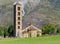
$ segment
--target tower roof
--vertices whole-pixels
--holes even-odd
[[[22,4],[23,6],[23,2],[19,1],[16,2],[12,5]]]

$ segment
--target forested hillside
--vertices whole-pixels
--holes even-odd
[[[25,26],[26,24],[26,26],[31,23],[32,24],[37,25],[35,26],[41,27],[45,25],[45,24],[49,22],[50,23],[60,25],[60,5],[59,7],[60,3],[60,0],[21,0],[23,1],[25,6],[24,5],[25,15],[23,17],[23,26]],[[17,0],[0,0],[0,26],[8,26],[12,24],[13,24],[13,15],[14,17],[13,10],[13,3]]]

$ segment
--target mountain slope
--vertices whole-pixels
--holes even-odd
[[[35,25],[39,27],[41,27],[45,25],[45,24],[49,22],[53,24],[60,24],[60,8],[59,4],[60,6],[60,1],[58,0],[37,0],[39,1],[35,0],[36,1],[28,0],[29,1],[25,0],[26,1],[23,0],[25,5],[24,11],[25,9],[25,15],[23,17],[23,26],[26,26],[24,25],[28,26],[30,23]],[[0,0],[1,4],[0,2],[0,26],[8,26],[12,24],[13,24],[13,3],[17,0],[12,0],[14,1],[10,0],[11,1],[8,0],[2,1],[4,0]]]

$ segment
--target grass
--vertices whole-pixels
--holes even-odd
[[[8,39],[2,39],[0,40],[0,44],[60,44],[60,36],[59,35],[57,36],[46,36],[34,38],[30,38],[18,39],[19,38],[12,39],[14,38]]]

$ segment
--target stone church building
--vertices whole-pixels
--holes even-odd
[[[19,2],[15,2],[14,5],[14,24],[15,36],[16,37],[24,38],[33,37],[41,36],[42,34],[42,30],[38,28],[33,25],[31,25],[27,27],[24,29],[23,28],[22,24],[22,20],[24,13],[24,4],[22,2],[18,1]]]

